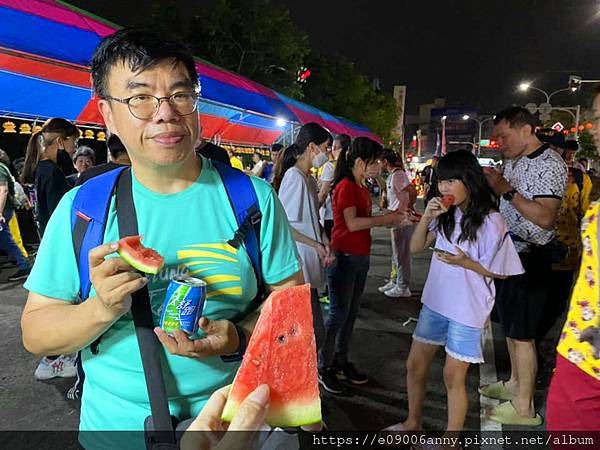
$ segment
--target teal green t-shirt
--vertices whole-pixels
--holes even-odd
[[[250,312],[250,301],[254,298],[257,288],[254,272],[249,258],[243,247],[237,250],[226,243],[238,227],[220,176],[210,161],[204,158],[200,176],[188,189],[175,194],[161,194],[150,191],[133,179],[133,195],[142,242],[165,257],[165,266],[159,274],[149,277],[149,289],[155,324],[158,325],[167,286],[172,276],[187,274],[203,279],[207,284],[207,299],[203,315],[211,319],[228,319]],[[88,347],[82,350],[83,367],[86,375],[81,408],[80,431],[121,430],[142,430],[144,420],[150,413],[148,394],[131,313],[127,313],[107,330],[101,339],[98,355],[93,355]],[[80,286],[71,233],[71,207],[77,188],[66,193],[48,223],[32,272],[25,285],[28,290],[42,295],[76,303]],[[195,416],[213,391],[231,382],[238,367],[237,363],[223,363],[219,357],[196,359],[172,355],[164,348],[163,370],[171,413],[181,419]],[[296,248],[284,210],[269,184],[252,176],[262,215],[260,243],[263,278],[267,284],[279,283],[300,270]],[[80,438],[85,448],[110,448],[110,433],[84,433]],[[113,198],[103,242],[118,241],[118,225]],[[144,446],[140,433],[138,445]],[[92,287],[91,296],[96,295]]]

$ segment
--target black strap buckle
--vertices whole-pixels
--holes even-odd
[[[248,232],[261,221],[262,217],[261,211],[254,205],[249,211],[244,221],[235,232],[232,239],[228,240],[228,244],[237,249],[239,249],[241,245],[244,241]]]

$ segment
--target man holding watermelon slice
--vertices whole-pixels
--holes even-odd
[[[24,286],[30,291],[22,318],[23,341],[27,350],[40,356],[80,351],[85,375],[79,430],[143,430],[144,419],[150,414],[147,389],[131,313],[131,294],[147,285],[153,321],[157,326],[169,279],[177,275],[189,275],[201,278],[207,283],[207,298],[198,334],[189,337],[181,333],[174,338],[155,330],[164,347],[162,369],[171,414],[182,420],[197,415],[212,393],[233,380],[238,364],[224,361],[220,356],[237,353],[243,340],[239,333],[251,334],[256,310],[252,303],[258,286],[254,270],[244,246],[237,248],[229,244],[238,225],[221,178],[212,162],[195,154],[194,149],[199,133],[197,106],[199,87],[193,59],[182,45],[151,31],[125,28],[104,39],[96,50],[92,63],[92,76],[100,110],[109,130],[121,138],[132,162],[131,189],[137,228],[147,246],[156,250],[166,260],[163,269],[156,275],[144,276],[115,254],[120,236],[114,198],[108,211],[103,244],[89,251],[89,264],[92,287],[87,301],[79,302],[80,281],[71,228],[72,203],[79,187],[66,193],[49,222],[31,275]],[[268,290],[276,290],[303,282],[295,245],[284,210],[269,184],[251,176],[262,218],[260,225],[260,258],[263,282]],[[80,439],[84,448],[144,448],[143,433],[125,436],[118,433],[81,433]],[[95,353],[89,347],[100,335],[101,340]]]

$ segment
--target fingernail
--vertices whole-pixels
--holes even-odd
[[[110,245],[110,249],[115,250],[118,248],[118,243],[111,243]]]
[[[269,386],[265,384],[262,384],[251,393],[248,397],[251,401],[261,406],[265,406],[269,401]]]

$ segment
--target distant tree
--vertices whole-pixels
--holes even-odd
[[[598,159],[598,151],[594,142],[592,134],[586,129],[586,130],[580,133],[578,141],[580,148],[576,155],[577,158],[587,158],[591,160],[595,160]]]
[[[307,60],[309,67],[313,67],[313,73],[305,88],[305,101],[325,111],[365,125],[384,138],[388,138],[398,119],[398,110],[392,95],[377,91],[373,88],[373,84],[369,78],[356,72],[353,63],[341,56],[326,56],[317,52],[313,51]]]
[[[296,81],[297,70],[304,64],[305,57],[310,51],[307,35],[296,27],[289,16],[289,10],[269,0],[217,0],[212,8],[205,9],[191,20],[187,39],[196,55],[224,68],[234,71],[287,95],[298,99],[303,97],[302,87]]]
[[[183,23],[180,17],[178,9],[175,6],[173,1],[167,0],[153,0],[150,7],[149,15],[145,21],[144,25],[154,30],[169,34],[175,34],[180,39],[185,39],[185,35]]]

